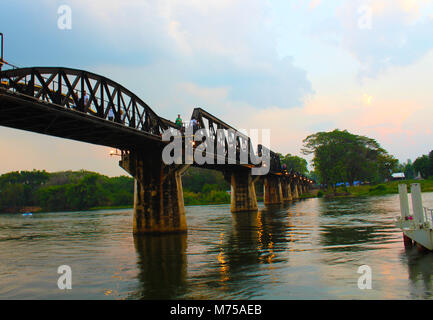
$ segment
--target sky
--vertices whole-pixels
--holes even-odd
[[[0,13],[0,30],[5,36],[4,59],[20,67],[39,66],[62,66],[90,71],[107,77],[123,85],[142,99],[160,116],[174,120],[179,112],[184,120],[190,118],[193,109],[199,106],[238,129],[270,129],[271,149],[277,152],[302,156],[302,141],[309,135],[320,131],[345,130],[376,139],[387,151],[401,161],[413,160],[433,149],[433,100],[431,74],[433,67],[433,0],[180,0],[40,0],[16,0],[3,3]],[[0,127],[0,174],[12,171],[38,169],[52,171],[85,169],[113,176],[127,174],[118,165],[119,158],[110,156],[108,148],[12,129]],[[63,4],[70,8],[70,28],[59,28],[59,21],[65,22],[65,11],[58,11]]]

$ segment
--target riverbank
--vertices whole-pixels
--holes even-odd
[[[322,192],[322,195],[326,197],[336,197],[359,196],[363,197],[368,196],[373,196],[393,194],[398,194],[398,184],[405,184],[408,186],[408,190],[410,193],[410,185],[413,183],[420,183],[422,192],[433,192],[433,180],[404,180],[402,181],[395,181],[387,182],[376,185],[363,185],[357,186],[341,187],[337,188],[336,196],[333,192]]]
[[[78,209],[74,210],[73,209],[65,211],[59,210],[47,210],[40,207],[32,206],[34,207],[21,207],[5,208],[0,211],[0,214],[14,214],[35,213],[56,212],[69,212],[78,211]],[[107,206],[93,207],[86,210],[84,211],[112,210],[123,209],[131,209],[134,207],[131,205],[126,205],[122,206]]]
[[[31,213],[36,213],[43,212],[43,210],[41,207],[33,206],[28,206],[24,207],[15,207],[3,208],[0,212],[0,214],[11,214],[18,213],[16,214]]]
[[[323,197],[327,198],[346,197],[362,197],[383,195],[392,194],[398,194],[398,185],[404,183],[408,185],[408,190],[410,193],[410,185],[413,183],[420,183],[422,192],[433,192],[433,180],[405,180],[403,181],[396,181],[388,182],[372,186],[373,185],[367,185],[344,187],[338,187],[336,193],[330,192],[324,192],[321,190],[316,189],[304,194],[300,196],[300,199],[317,198]],[[185,192],[184,202],[186,206],[220,205],[225,204],[230,204],[231,200],[229,194],[224,192],[212,192],[208,194]],[[27,206],[23,207],[14,207],[3,209],[1,213],[11,214],[12,213],[20,214],[29,212],[36,213],[51,211],[64,211],[62,210],[47,210],[37,206]],[[133,205],[122,205],[120,206],[98,206],[87,209],[88,211],[126,209],[132,209]],[[263,197],[261,196],[257,196],[258,202],[263,202]],[[69,211],[77,211],[75,210],[66,210]]]

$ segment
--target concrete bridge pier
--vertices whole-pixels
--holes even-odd
[[[298,190],[299,186],[297,181],[294,181],[291,183],[292,187],[292,199],[294,200],[299,199],[299,192]]]
[[[298,185],[298,195],[299,197],[303,194],[305,193],[303,182],[300,182]]]
[[[135,178],[134,207],[134,213],[133,230],[134,234],[158,233],[185,232],[187,228],[183,196],[183,192],[181,178],[182,173],[190,166],[186,165],[178,165],[168,166],[163,163],[161,158],[162,150],[154,150],[154,152],[142,153],[130,152],[132,153],[124,153],[119,164],[122,168]]]
[[[250,169],[240,169],[238,170],[228,171],[224,173],[225,178],[231,185],[231,212],[234,213],[239,212],[254,211],[258,210],[256,193],[255,190],[255,183],[259,176],[252,176]]]
[[[291,187],[289,182],[287,179],[283,179],[281,182],[282,189],[282,193],[283,201],[290,201],[292,200],[292,196]]]
[[[283,203],[283,194],[281,181],[279,177],[277,176],[271,176],[269,175],[265,177],[264,182],[264,204],[266,205],[279,204]]]

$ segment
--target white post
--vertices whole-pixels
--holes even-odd
[[[407,189],[407,185],[405,184],[399,184],[398,187],[400,199],[400,203],[401,215],[403,219],[410,216],[408,199]]]
[[[415,184],[411,184],[411,190],[412,204],[414,215],[416,218],[420,223],[424,223],[425,222],[423,209],[421,193],[421,187],[419,183],[413,183]]]

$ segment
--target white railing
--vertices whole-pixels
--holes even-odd
[[[424,215],[424,219],[426,222],[430,222],[433,223],[433,209],[428,208],[424,207],[423,206]]]

